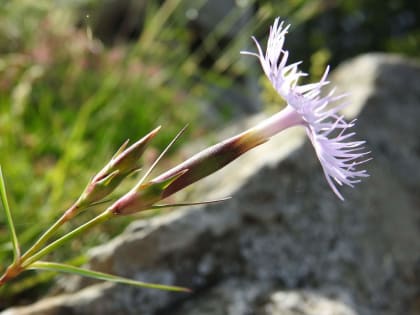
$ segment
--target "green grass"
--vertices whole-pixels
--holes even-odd
[[[144,162],[149,165],[151,157],[161,150],[184,125],[189,124],[188,130],[170,151],[169,156],[175,152],[177,147],[203,131],[208,126],[201,116],[198,122],[199,104],[213,97],[199,77],[212,77],[216,86],[221,75],[211,69],[199,69],[200,51],[192,55],[188,45],[187,20],[179,18],[183,5],[181,1],[169,0],[161,6],[151,6],[142,34],[137,41],[106,47],[91,37],[89,21],[75,29],[75,12],[69,7],[59,7],[46,1],[34,2],[20,1],[5,3],[0,12],[6,18],[0,26],[0,31],[6,32],[13,28],[23,26],[16,35],[14,48],[9,48],[8,41],[0,43],[0,161],[3,170],[11,209],[22,250],[26,249],[81,193],[91,176],[101,169],[120,145],[127,139],[136,140],[157,126],[162,124],[162,129],[154,140]],[[53,254],[53,260],[64,261],[82,255],[92,245],[105,241],[120,231],[132,218],[123,218],[95,229],[83,238],[72,242],[70,246]],[[23,293],[33,295],[32,288],[42,288],[42,284],[51,281],[51,277],[29,273],[0,289],[0,309],[15,302]],[[12,248],[3,209],[0,211],[0,269],[4,269],[12,260]],[[74,225],[80,223],[93,215],[95,208],[75,219]],[[212,38],[216,39],[224,33],[222,26]],[[230,59],[225,56],[227,65],[235,63],[237,57]],[[225,79],[223,83],[226,88],[230,81]],[[117,190],[116,195],[123,194],[123,190]],[[43,291],[35,289],[35,295]],[[123,188],[131,186],[129,181]]]

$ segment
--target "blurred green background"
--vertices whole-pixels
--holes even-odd
[[[199,138],[207,139],[206,134],[240,116],[252,112],[270,109],[277,99],[254,59],[239,55],[240,50],[255,50],[249,36],[254,35],[264,43],[271,23],[277,15],[293,25],[285,45],[291,52],[291,61],[304,60],[303,69],[311,73],[310,79],[319,78],[327,64],[335,66],[348,58],[364,52],[379,51],[398,53],[415,57],[420,56],[420,2],[411,0],[287,0],[283,1],[251,0],[66,0],[15,0],[1,0],[0,5],[0,160],[5,176],[9,199],[20,241],[25,249],[80,194],[90,177],[101,168],[125,139],[136,140],[159,124],[164,126],[144,159],[147,165],[184,124],[189,124],[188,131],[178,146]],[[0,310],[8,305],[26,303],[44,293],[51,281],[51,274],[29,274],[0,289]],[[123,218],[101,227],[57,253],[51,258],[62,261],[76,257],[76,263],[83,263],[83,255],[90,246],[107,240],[120,231],[133,218]],[[11,248],[3,210],[0,214],[0,269],[4,269],[11,260]],[[176,150],[172,150],[168,157],[176,159]],[[78,221],[89,217],[93,213],[85,213]],[[169,160],[162,165],[171,165]]]

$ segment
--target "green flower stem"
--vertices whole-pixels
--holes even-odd
[[[98,224],[106,221],[111,218],[114,214],[111,212],[106,210],[91,220],[75,229],[67,234],[58,239],[26,259],[22,264],[22,268],[25,269],[30,265],[39,260],[57,248],[61,246],[66,242],[70,240],[91,228]]]
[[[64,223],[68,222],[76,214],[81,210],[76,202],[75,204],[66,211],[63,214],[41,237],[35,242],[29,250],[24,253],[20,259],[22,263],[37,252],[45,242],[47,242]]]

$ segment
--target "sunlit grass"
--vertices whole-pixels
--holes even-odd
[[[78,28],[74,27],[74,15],[69,8],[57,7],[46,2],[35,4],[23,1],[4,7],[2,13],[9,16],[7,23],[19,23],[24,14],[28,28],[37,31],[29,32],[24,28],[18,35],[15,49],[3,50],[0,60],[0,162],[3,168],[18,236],[24,251],[81,192],[90,178],[126,139],[136,140],[158,125],[164,126],[152,144],[156,152],[162,149],[183,126],[190,125],[183,137],[184,142],[209,124],[203,121],[197,121],[200,103],[206,98],[211,99],[199,76],[210,74],[211,69],[199,69],[197,56],[190,55],[185,19],[172,19],[182,7],[182,1],[169,0],[161,7],[156,6],[146,19],[147,23],[138,41],[110,47],[105,46],[90,35],[89,22]],[[83,239],[75,242],[68,248],[55,254],[57,260],[69,259],[73,251],[83,252],[87,247],[107,239],[119,231],[129,220],[124,219],[97,229]],[[4,269],[11,259],[11,245],[2,210],[0,217],[0,268]],[[24,278],[15,280],[13,294],[19,294],[19,288],[26,291],[40,281]],[[9,290],[7,286],[2,291],[4,297]],[[15,14],[15,19],[10,18],[10,13]],[[82,214],[82,219],[92,214]],[[174,147],[169,154],[176,152]]]

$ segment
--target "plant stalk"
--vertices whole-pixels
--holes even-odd
[[[106,210],[86,223],[82,225],[58,239],[42,249],[31,256],[26,258],[24,262],[22,262],[21,266],[24,270],[30,265],[35,262],[39,260],[54,250],[62,245],[66,242],[70,240],[91,228],[98,224],[106,221],[114,215],[111,211]]]
[[[31,248],[24,253],[20,259],[22,263],[27,259],[33,255],[40,249],[43,244],[48,241],[61,226],[67,222],[77,214],[81,210],[76,202],[75,204],[65,211],[59,219],[45,232],[41,236],[31,247]]]

